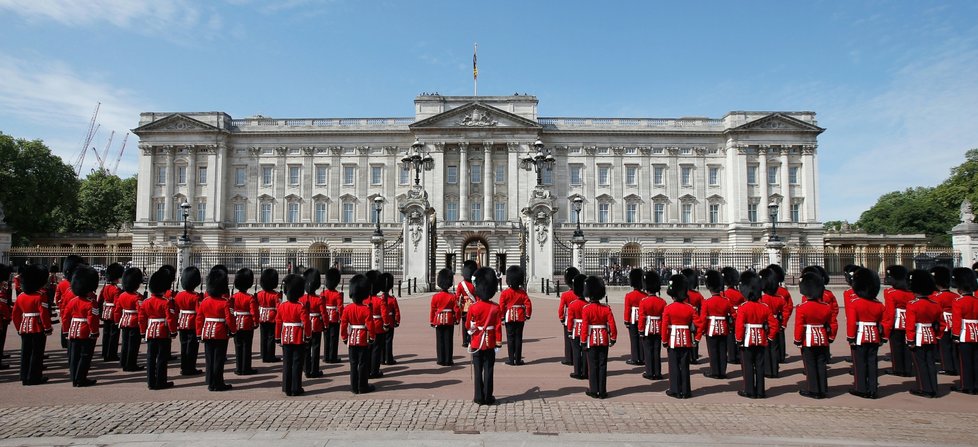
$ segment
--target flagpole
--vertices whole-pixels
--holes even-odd
[[[476,42],[474,45],[473,62],[473,66],[474,88],[474,96],[478,96],[477,81],[478,76],[477,61],[477,50],[478,46]]]

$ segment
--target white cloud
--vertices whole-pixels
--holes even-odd
[[[105,24],[150,35],[164,35],[174,37],[181,33],[192,32],[203,32],[211,38],[220,32],[223,24],[221,17],[211,8],[200,8],[203,3],[187,0],[156,0],[152,1],[130,0],[59,0],[55,1],[35,0],[0,0],[0,10],[5,9],[22,16],[31,21],[52,20],[67,26],[80,27],[100,26]]]

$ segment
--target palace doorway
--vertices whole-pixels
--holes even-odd
[[[488,243],[483,237],[474,236],[465,240],[462,244],[461,248],[462,262],[469,260],[474,260],[481,267],[486,266],[490,266],[489,261],[489,247]]]

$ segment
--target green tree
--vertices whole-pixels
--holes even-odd
[[[110,174],[104,170],[96,170],[82,180],[78,191],[77,210],[77,219],[74,226],[76,231],[85,231],[100,232],[120,228],[125,219],[125,215],[120,215],[118,211],[124,196],[123,189],[123,181],[117,176]]]
[[[879,198],[876,204],[861,215],[857,225],[868,234],[896,234],[922,233],[931,237],[933,243],[948,244],[950,240],[947,234],[956,219],[956,214],[953,210],[941,205],[935,198],[935,188],[925,187],[917,187],[885,194]]]
[[[41,232],[51,232],[61,230],[66,209],[70,209],[74,202],[79,183],[73,169],[59,157],[51,153],[50,149],[40,140],[15,139],[11,136],[0,133],[0,203],[4,208],[7,223],[14,229],[16,243],[23,243],[27,234]]]
[[[978,204],[978,149],[971,149],[965,153],[965,162],[951,169],[950,177],[934,189],[935,200],[947,209],[957,211],[963,201],[967,199],[973,204]],[[959,221],[955,220],[952,226]]]

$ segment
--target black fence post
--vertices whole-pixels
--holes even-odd
[[[397,290],[398,288],[397,296],[402,296],[402,280],[398,280],[398,285]]]
[[[558,279],[554,281],[555,283],[555,293],[558,297],[560,293],[560,280]]]
[[[547,293],[545,291],[545,279],[543,278],[541,278],[541,292]]]
[[[550,279],[548,278],[544,281],[546,281],[546,294],[549,295],[550,291]]]

